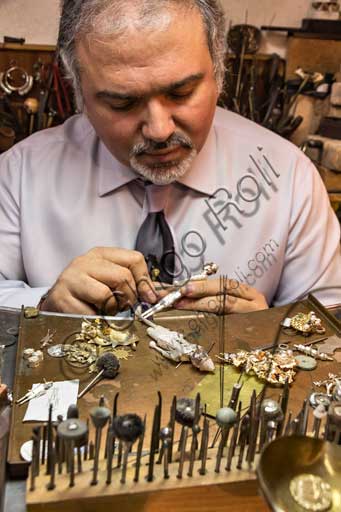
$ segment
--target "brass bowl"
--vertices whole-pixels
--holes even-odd
[[[332,505],[327,512],[341,512],[341,446],[318,439],[301,436],[280,437],[269,444],[262,453],[257,470],[258,481],[264,496],[273,512],[308,512],[292,498],[289,488],[292,479],[302,474],[312,474],[320,477],[330,485],[332,490]]]

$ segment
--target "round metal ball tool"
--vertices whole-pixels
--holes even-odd
[[[177,478],[181,479],[182,477],[185,457],[188,432],[189,427],[193,428],[194,423],[195,419],[195,402],[193,399],[185,398],[181,398],[177,400],[176,407],[175,416],[175,420],[182,425],[182,429],[181,434],[179,445],[180,450],[179,467],[178,471]]]
[[[283,420],[283,413],[279,403],[272,399],[264,399],[261,404],[261,424],[260,441],[259,445],[261,451],[263,448],[265,443],[269,442],[274,429],[274,424]]]
[[[160,438],[162,442],[162,446],[164,459],[164,478],[167,479],[169,478],[169,463],[168,458],[169,448],[171,444],[172,438],[172,429],[168,426],[163,428],[160,431]]]
[[[104,428],[108,421],[111,415],[111,413],[109,409],[105,407],[96,407],[90,410],[90,416],[93,424],[96,429],[95,444],[95,452],[93,474],[93,478],[90,485],[96,485],[98,482],[97,477],[98,473],[99,457],[101,438],[102,429]]]
[[[122,442],[124,448],[123,465],[122,464],[121,484],[125,484],[126,480],[126,476],[128,460],[128,457],[132,446],[139,437],[143,434],[144,430],[144,424],[141,418],[135,414],[127,414],[122,416],[116,416],[113,420],[112,427],[114,434],[117,439]]]
[[[67,453],[67,457],[66,457],[69,462],[70,474],[70,481],[69,486],[72,487],[75,485],[75,476],[74,453],[74,449],[77,444],[86,438],[88,431],[86,423],[82,421],[77,418],[71,418],[62,422],[58,425],[57,432],[58,436],[65,444],[66,449]]]
[[[235,410],[229,407],[223,407],[218,410],[216,416],[216,420],[217,424],[221,429],[221,439],[219,444],[216,462],[215,472],[220,473],[220,467],[224,449],[226,446],[230,429],[235,423],[237,418],[237,414]]]
[[[109,352],[108,352],[101,355],[96,362],[96,366],[99,372],[93,380],[78,394],[78,398],[82,398],[97,382],[103,378],[114,379],[117,375],[119,371],[120,365],[119,361],[115,355]]]

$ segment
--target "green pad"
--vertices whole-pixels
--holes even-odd
[[[190,394],[191,399],[195,397],[197,393],[200,393],[202,403],[207,405],[207,413],[215,417],[217,410],[221,407],[220,398],[220,372],[218,366],[214,374],[209,374],[203,378]],[[244,408],[248,406],[250,401],[253,390],[256,390],[257,396],[262,390],[264,385],[265,384],[253,376],[243,374],[240,381],[243,385],[241,390],[239,399],[241,400]],[[241,372],[234,367],[225,365],[224,370],[224,406],[227,406],[230,399],[233,386],[239,379]]]

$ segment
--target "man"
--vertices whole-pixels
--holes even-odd
[[[59,39],[60,54],[73,81],[78,105],[83,114],[70,119],[63,126],[37,133],[2,156],[0,178],[1,302],[6,305],[35,304],[49,290],[40,302],[41,309],[71,313],[92,314],[103,308],[108,312],[114,312],[142,300],[154,304],[160,296],[147,272],[171,282],[171,276],[186,277],[199,271],[205,262],[214,261],[229,278],[229,299],[224,310],[231,312],[251,311],[290,302],[303,297],[311,290],[328,287],[318,295],[327,303],[341,302],[337,286],[341,284],[340,231],[323,186],[315,168],[299,150],[281,138],[234,114],[216,108],[224,73],[224,17],[216,0],[92,0],[74,1],[64,0]],[[220,279],[211,279],[206,282],[188,283],[178,308],[221,312]]]

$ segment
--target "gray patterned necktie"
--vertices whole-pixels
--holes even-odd
[[[164,215],[164,211],[167,200],[167,196],[170,192],[170,186],[145,185],[148,214],[141,226],[138,233],[135,246],[136,250],[142,253],[145,257],[148,268],[150,274],[160,282],[169,283],[173,283],[174,270],[175,250],[173,237],[169,226]]]

